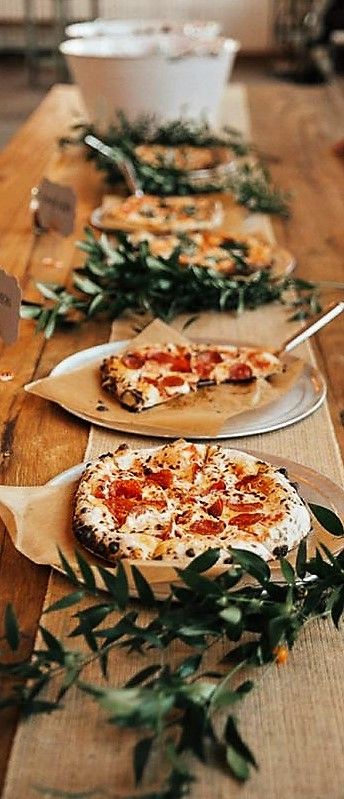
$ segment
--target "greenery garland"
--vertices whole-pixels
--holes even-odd
[[[95,125],[85,124],[77,124],[72,127],[73,135],[60,139],[60,145],[83,144],[86,135],[91,134],[99,138],[114,150],[114,155],[125,156],[132,161],[140,184],[145,193],[164,195],[184,195],[216,191],[228,191],[232,193],[236,201],[252,210],[259,212],[274,213],[285,217],[289,215],[289,196],[273,185],[269,171],[256,156],[246,160],[242,158],[253,153],[253,149],[244,140],[240,132],[228,126],[224,127],[220,134],[215,134],[206,121],[200,122],[179,119],[165,123],[158,123],[155,118],[148,115],[141,117],[134,123],[130,123],[123,114],[119,112],[116,122],[105,131],[99,130]],[[179,170],[169,165],[153,166],[138,158],[134,148],[141,143],[168,145],[187,145],[229,148],[238,158],[237,166],[225,179],[213,180],[197,189],[186,171]],[[93,160],[97,168],[105,172],[108,184],[116,184],[122,177],[115,164],[88,146],[85,153],[89,160]]]
[[[90,229],[86,229],[84,239],[76,245],[86,253],[86,264],[73,272],[73,293],[60,284],[37,282],[38,290],[48,302],[44,305],[23,301],[21,308],[21,318],[36,320],[37,331],[43,331],[48,339],[56,329],[100,315],[114,319],[127,309],[139,312],[147,312],[168,322],[179,314],[187,312],[197,313],[203,310],[235,311],[239,312],[276,301],[289,304],[295,309],[291,318],[301,320],[321,309],[317,285],[303,280],[289,277],[274,278],[269,269],[249,273],[245,259],[245,251],[239,255],[242,244],[234,242],[228,245],[237,263],[237,273],[228,276],[216,270],[195,266],[184,267],[179,264],[180,247],[176,248],[169,258],[163,259],[151,255],[148,242],[142,242],[138,247],[133,245],[125,234],[116,234],[118,239],[114,243],[104,234],[98,239]],[[290,299],[290,289],[296,291],[297,296]]]
[[[181,799],[189,794],[194,777],[190,767],[193,758],[206,762],[209,749],[221,769],[225,761],[231,775],[239,781],[245,781],[258,763],[238,730],[237,708],[255,686],[246,673],[285,662],[303,627],[313,619],[329,617],[338,628],[344,610],[344,548],[336,557],[323,544],[309,560],[305,539],[298,547],[295,570],[286,558],[279,559],[284,583],[272,579],[269,565],[257,555],[244,550],[232,550],[232,564],[219,576],[212,580],[203,573],[218,562],[219,550],[211,549],[196,558],[184,569],[177,569],[179,585],[171,585],[169,597],[163,602],[157,601],[150,585],[135,565],[130,568],[140,601],[152,614],[149,623],[131,605],[127,575],[120,561],[115,572],[100,565],[93,567],[77,552],[80,577],[60,552],[61,565],[74,589],[45,610],[45,614],[63,612],[87,599],[88,605],[73,614],[74,625],[66,641],[59,639],[44,625],[40,625],[41,642],[26,660],[15,656],[26,631],[21,632],[12,604],[5,608],[3,641],[7,644],[0,667],[3,688],[0,710],[18,704],[23,716],[61,711],[72,685],[105,709],[110,723],[144,733],[133,749],[133,770],[138,787],[151,754],[158,750],[168,769],[167,777],[159,788],[134,794],[142,799]],[[91,684],[82,679],[84,670],[92,661],[98,662],[101,676],[107,680],[110,655],[116,648],[142,654],[165,650],[176,640],[186,644],[190,652],[176,667],[162,666],[159,656],[156,663],[144,667],[122,686]],[[75,794],[47,786],[33,785],[33,789],[46,797],[82,798],[90,795],[116,799],[116,794],[104,787]],[[335,536],[344,536],[343,524],[331,510],[312,504],[310,509],[321,524]],[[205,655],[218,642],[227,644],[227,652],[211,672],[203,666]],[[84,639],[86,653],[72,646],[72,640]],[[96,587],[96,574],[109,594]],[[45,699],[46,688],[51,685],[56,690]]]

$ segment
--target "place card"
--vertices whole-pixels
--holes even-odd
[[[59,184],[44,178],[39,185],[38,190],[35,196],[36,205],[35,212],[35,219],[41,229],[52,229],[59,232],[64,236],[70,235],[74,229],[76,206],[76,195],[73,189],[69,186]]]
[[[21,294],[21,290],[15,277],[8,274],[4,269],[0,268],[0,336],[6,344],[13,344],[16,340],[18,336],[20,314]]]

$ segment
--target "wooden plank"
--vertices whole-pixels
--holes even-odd
[[[334,156],[331,147],[336,140],[342,137],[342,123],[344,116],[344,94],[332,86],[304,88],[281,83],[275,85],[259,84],[247,87],[253,123],[254,141],[259,142],[259,148],[273,159],[271,170],[277,182],[291,192],[293,212],[291,220],[285,223],[277,222],[275,226],[278,240],[294,253],[299,265],[296,273],[309,280],[330,280],[344,282],[343,263],[344,239],[343,213],[344,197],[344,163]],[[341,417],[344,407],[344,354],[343,350],[344,330],[344,314],[317,335],[314,340],[319,365],[327,380],[330,412],[342,454],[344,453],[344,429]],[[325,295],[328,300],[343,298],[343,290]]]

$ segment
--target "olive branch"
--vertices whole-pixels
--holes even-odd
[[[65,612],[82,601],[88,605],[72,615],[73,626],[66,642],[58,638],[42,623],[39,628],[41,640],[27,659],[15,658],[25,633],[21,630],[13,607],[9,603],[5,608],[3,641],[7,648],[0,666],[3,685],[8,687],[0,699],[0,709],[19,704],[23,717],[62,710],[72,686],[101,706],[112,724],[143,733],[133,748],[133,770],[138,791],[126,799],[178,799],[188,795],[195,778],[191,769],[192,759],[207,761],[210,751],[220,768],[225,762],[231,775],[239,781],[248,780],[251,769],[257,767],[255,756],[239,732],[237,712],[240,704],[256,685],[248,675],[284,663],[302,628],[316,618],[330,617],[337,628],[344,608],[344,549],[335,556],[321,544],[314,557],[308,558],[306,541],[302,540],[298,548],[295,569],[286,558],[279,559],[284,583],[272,579],[269,565],[256,554],[243,550],[231,550],[232,562],[228,569],[212,580],[204,573],[218,562],[219,550],[211,549],[192,560],[186,568],[177,569],[178,583],[171,585],[168,598],[158,601],[143,574],[133,564],[131,573],[141,605],[152,612],[149,622],[131,604],[127,574],[120,561],[115,571],[100,565],[92,566],[77,552],[78,573],[60,552],[61,565],[74,589],[45,609],[45,614]],[[108,685],[109,660],[113,651],[119,649],[128,653],[152,654],[167,651],[167,665],[161,665],[160,658],[141,669],[122,686]],[[151,755],[157,751],[166,764],[167,775],[162,785],[143,792],[139,787]],[[332,536],[344,536],[343,524],[332,510],[311,504],[311,511]],[[106,796],[117,799],[117,795],[101,787],[86,792],[72,793],[37,785],[33,788],[43,796],[76,799],[91,796]],[[169,646],[175,641],[182,642],[191,652],[175,666],[168,665]],[[82,672],[93,660],[99,664],[101,680],[100,684],[84,681]],[[219,643],[228,647],[223,657],[210,669],[205,664],[214,654]],[[70,646],[75,639],[83,639],[85,652]],[[45,691],[51,686],[48,700]]]

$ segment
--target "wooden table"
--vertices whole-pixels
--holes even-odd
[[[64,280],[72,266],[82,264],[82,256],[74,248],[74,239],[81,237],[90,209],[97,205],[104,188],[101,175],[89,164],[83,163],[78,152],[67,157],[58,152],[56,137],[66,132],[79,113],[79,102],[75,87],[55,87],[2,154],[0,161],[0,188],[1,264],[20,280],[26,298],[36,299],[37,295],[31,279]],[[254,140],[260,150],[271,157],[272,171],[277,181],[294,194],[292,221],[274,223],[277,239],[295,253],[303,278],[343,280],[343,259],[344,243],[343,206],[344,164],[331,153],[331,144],[343,135],[344,100],[334,87],[304,88],[275,83],[250,85],[248,94]],[[31,324],[22,322],[19,341],[11,347],[2,346],[0,370],[12,370],[15,375],[13,382],[1,384],[1,483],[23,485],[42,484],[60,471],[77,463],[83,458],[89,427],[53,405],[23,393],[22,386],[27,382],[46,375],[57,362],[74,351],[108,340],[109,325],[96,322],[68,334],[59,333],[47,343],[41,335],[34,336]],[[12,601],[27,635],[22,655],[28,654],[33,645],[49,579],[49,568],[36,566],[17,553],[4,529],[0,529],[1,557],[0,563],[1,603]],[[33,236],[28,208],[31,188],[45,175],[74,184],[78,197],[76,234],[58,245],[53,233],[39,238]],[[340,415],[344,408],[343,351],[344,318],[340,318],[316,337],[316,353],[319,365],[327,379],[331,414],[340,448],[344,452],[344,430]],[[4,779],[18,720],[16,712],[11,709],[2,714],[0,721],[0,783]],[[58,270],[43,264],[43,258],[51,254],[52,247],[63,266]],[[330,767],[327,777],[327,795],[333,799],[344,797],[331,784],[332,776]],[[339,735],[344,718],[334,715],[335,732]],[[324,799],[309,786],[309,796]],[[268,792],[270,783],[266,785],[266,799],[276,795]],[[223,783],[216,796],[225,796]],[[336,647],[342,647],[342,641],[337,639]],[[286,799],[287,794],[281,791],[281,799]],[[232,784],[226,783],[230,794]]]

